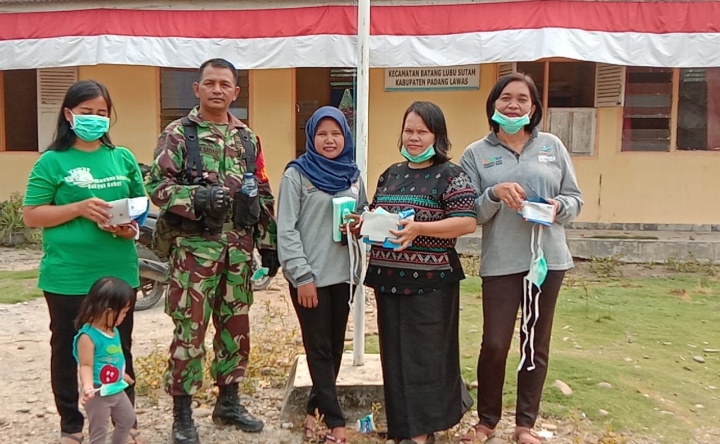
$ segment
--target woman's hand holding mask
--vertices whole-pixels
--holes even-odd
[[[360,215],[356,214],[349,214],[344,217],[350,222],[340,225],[339,229],[340,229],[341,233],[345,234],[349,225],[350,232],[357,237],[360,235],[360,231],[362,226],[362,220]]]
[[[108,209],[112,207],[109,203],[101,199],[94,197],[74,203],[78,215],[94,222],[101,226],[109,223],[111,215]]]
[[[137,223],[134,221],[128,224],[100,226],[100,228],[113,234],[114,236],[119,237],[126,239],[131,239],[135,237],[138,231]]]
[[[515,182],[503,182],[493,186],[493,191],[494,195],[514,211],[521,211],[527,196],[521,185]]]
[[[408,219],[400,219],[399,224],[403,228],[399,230],[390,230],[390,233],[394,236],[398,236],[395,239],[391,238],[389,239],[391,243],[399,244],[399,248],[395,248],[395,251],[400,251],[404,250],[410,246],[416,237],[421,236],[421,223]]]

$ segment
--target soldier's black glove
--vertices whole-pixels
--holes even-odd
[[[194,199],[194,209],[197,216],[203,215],[213,219],[219,219],[224,221],[227,214],[230,201],[229,192],[221,186],[214,185],[210,186],[201,186],[196,191]]]
[[[278,255],[276,250],[264,249],[260,249],[259,252],[261,256],[262,260],[262,266],[268,268],[268,276],[273,277],[276,275],[280,266]]]

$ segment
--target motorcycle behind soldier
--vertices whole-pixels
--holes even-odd
[[[155,249],[169,258],[170,276],[165,310],[175,325],[164,382],[166,392],[173,397],[172,442],[176,444],[196,444],[200,442],[192,416],[192,396],[202,387],[205,335],[211,316],[216,331],[213,344],[215,354],[209,370],[220,392],[211,418],[217,424],[234,426],[245,432],[260,432],[264,424],[239,403],[238,387],[245,374],[250,352],[249,320],[248,313],[253,300],[251,281],[252,248],[257,247],[270,277],[277,273],[279,265],[276,249],[276,224],[274,216],[274,200],[264,168],[264,160],[259,140],[246,125],[228,111],[239,93],[237,69],[225,59],[211,59],[201,64],[193,90],[200,103],[185,117],[169,124],[160,136],[146,184],[152,202],[161,209],[154,245]]]

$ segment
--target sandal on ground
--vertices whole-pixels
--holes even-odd
[[[140,436],[141,432],[137,430],[133,431],[134,430],[131,430],[128,439],[127,444],[146,444],[146,441]]]
[[[60,440],[61,444],[65,443],[64,442],[63,439],[68,439],[78,443],[83,443],[84,439],[84,436],[77,436],[79,435],[73,433],[61,432]]]
[[[516,427],[513,438],[518,444],[542,444],[542,441],[537,433],[530,428],[524,427]]]
[[[346,444],[347,441],[346,438],[340,438],[336,437],[329,433],[325,435],[325,444]]]
[[[309,440],[313,440],[317,438],[317,432],[318,428],[317,421],[315,418],[308,415],[305,420],[303,426],[304,439]]]
[[[460,443],[464,443],[468,444],[473,443],[483,443],[488,440],[495,436],[495,428],[492,429],[480,423],[477,423],[466,433],[460,438]]]

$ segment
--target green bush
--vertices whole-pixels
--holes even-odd
[[[0,202],[0,245],[13,246],[23,245],[25,247],[36,247],[41,245],[41,230],[33,228],[29,228],[25,226],[22,213],[23,205],[23,195],[17,192],[10,195],[8,200]]]

